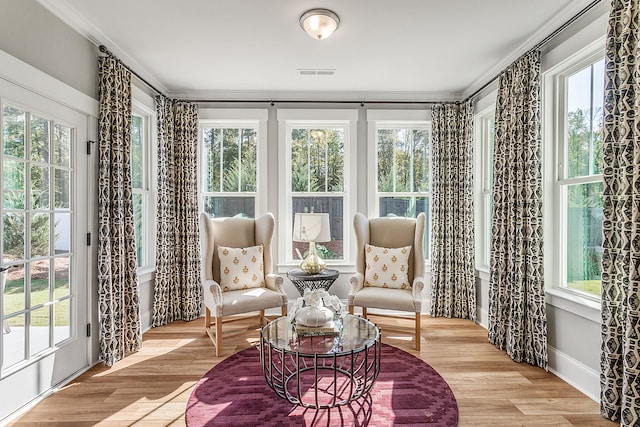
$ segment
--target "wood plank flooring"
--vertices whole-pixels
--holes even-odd
[[[53,395],[44,400],[9,425],[16,426],[83,426],[87,425],[114,426],[134,425],[143,426],[183,426],[185,406],[193,387],[205,372],[229,355],[259,342],[259,330],[256,316],[225,325],[223,357],[217,358],[203,327],[204,321],[185,322],[180,321],[148,331],[143,337],[143,349],[110,368],[99,364]],[[413,322],[369,315],[371,319],[383,330],[383,342],[396,346],[419,357],[434,367],[449,384],[459,402],[459,426],[612,426],[619,425],[600,418],[598,404],[552,374],[526,364],[512,362],[507,355],[487,342],[487,330],[466,320],[423,317],[421,351],[416,353],[411,337]]]

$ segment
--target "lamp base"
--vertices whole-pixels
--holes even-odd
[[[309,247],[307,256],[300,265],[301,270],[308,274],[316,274],[321,272],[326,268],[326,263],[321,259],[317,253],[316,249],[315,242],[309,242]]]

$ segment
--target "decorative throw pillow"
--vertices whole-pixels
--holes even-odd
[[[229,291],[261,287],[265,287],[264,272],[263,244],[244,248],[234,248],[218,246],[218,255],[220,262],[220,284],[223,292]]]
[[[407,246],[398,248],[384,248],[365,244],[365,261],[366,265],[364,286],[370,286],[400,289],[407,289],[411,287],[408,278],[408,263],[411,246]]]

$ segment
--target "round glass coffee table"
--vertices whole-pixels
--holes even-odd
[[[329,408],[347,404],[369,392],[378,375],[380,367],[381,339],[380,331],[374,324],[363,318],[351,315],[335,321],[337,333],[327,335],[302,335],[297,333],[294,326],[284,316],[272,321],[262,328],[260,349],[261,363],[267,384],[281,397],[294,404],[309,408]]]

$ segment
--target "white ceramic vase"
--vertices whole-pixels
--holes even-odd
[[[334,315],[333,311],[326,307],[305,306],[298,310],[295,315],[296,323],[304,326],[313,327],[321,326],[333,319]]]

